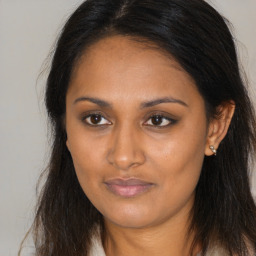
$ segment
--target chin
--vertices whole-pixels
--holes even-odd
[[[124,220],[119,218],[117,219],[109,219],[104,217],[105,222],[109,222],[113,225],[115,225],[123,228],[132,229],[140,229],[148,227],[153,225],[153,223],[151,221],[144,218],[138,218],[136,219],[128,218]]]
[[[148,227],[153,225],[161,218],[158,216],[154,216],[152,213],[152,208],[151,211],[144,209],[135,209],[132,207],[122,207],[120,206],[118,211],[114,211],[114,208],[112,212],[108,214],[108,213],[103,214],[105,221],[124,228],[131,228],[138,229]]]

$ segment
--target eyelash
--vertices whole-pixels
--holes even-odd
[[[147,120],[147,123],[150,119],[151,120],[151,124],[150,125],[148,124],[145,126],[151,126],[155,127],[159,129],[159,128],[163,128],[168,127],[176,123],[178,121],[176,120],[175,120],[162,114],[154,114],[150,116]],[[155,118],[156,118],[156,117],[161,119],[162,123],[164,119],[166,123],[167,120],[168,124],[162,125],[155,125],[152,123],[152,119]]]
[[[82,122],[83,120],[87,125],[95,127],[104,127],[102,126],[113,124],[109,121],[100,113],[94,112],[96,113],[91,113],[87,115],[82,118]],[[109,122],[106,124],[92,124],[92,122],[90,123],[86,120],[92,117],[94,116],[96,116],[94,117],[98,116],[102,119],[103,118]]]
[[[151,115],[144,124],[150,120],[151,120],[151,124],[147,124],[145,125],[149,127],[151,126],[159,129],[163,128],[168,127],[176,123],[178,121],[174,119],[173,119],[162,114],[156,114],[158,113]],[[94,127],[103,127],[107,125],[111,125],[112,123],[105,118],[101,113],[90,113],[82,118],[82,121],[86,123],[88,125]],[[92,116],[99,117],[101,122],[102,118],[106,120],[107,121],[103,124],[93,124],[91,120],[90,123],[87,119],[94,117]],[[152,118],[156,118],[156,117],[167,121],[168,123],[169,124],[161,125],[154,125],[152,122]]]

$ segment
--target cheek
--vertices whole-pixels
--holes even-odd
[[[78,140],[74,140],[69,144],[71,144],[70,151],[73,161],[76,172],[78,176],[82,180],[93,182],[93,179],[98,178],[99,170],[102,165],[103,165],[104,151],[102,146],[99,142],[99,144],[95,141],[91,142],[89,138],[87,138],[83,140],[81,138]]]
[[[98,182],[103,179],[102,174],[100,176],[99,173],[100,168],[102,165],[104,156],[104,148],[101,144],[99,140],[91,136],[88,136],[88,132],[85,132],[84,126],[76,123],[78,121],[68,120],[66,129],[67,129],[68,140],[67,141],[68,148],[71,154],[73,162],[77,176],[79,182],[86,195],[89,193],[95,193]]]
[[[94,206],[99,209],[99,208],[104,202],[101,201],[102,196],[101,194],[104,177],[105,174],[101,172],[102,168],[101,164],[102,162],[102,158],[100,154],[97,150],[95,152],[93,147],[87,144],[83,146],[79,145],[81,149],[71,153],[76,174],[80,185],[84,193]]]
[[[185,124],[175,127],[169,134],[165,136],[159,137],[159,139],[154,138],[148,141],[144,141],[144,144],[146,144],[147,152],[152,163],[165,167],[167,167],[163,169],[168,169],[169,166],[171,171],[177,169],[179,170],[186,169],[181,167],[189,165],[194,166],[197,171],[204,157],[204,152],[206,141],[206,126],[202,125],[199,127],[195,124],[191,125]]]
[[[196,119],[195,122],[187,122],[173,130],[167,137],[157,141],[155,139],[154,147],[147,147],[151,150],[148,151],[149,159],[153,168],[158,171],[156,172],[159,179],[164,181],[166,191],[167,190],[171,190],[178,194],[182,194],[183,190],[193,191],[198,181],[201,171],[202,165],[204,158],[204,152],[206,140],[206,134],[207,128],[205,120],[200,120],[200,128],[197,124]]]
[[[70,114],[71,115],[67,115],[67,123],[66,127],[67,135],[68,139],[67,140],[68,147],[73,159],[75,166],[76,164],[79,168],[83,166],[86,167],[95,166],[95,163],[100,163],[99,159],[101,156],[103,148],[100,141],[97,137],[91,135],[91,133],[86,130],[85,125],[82,121],[78,120]]]

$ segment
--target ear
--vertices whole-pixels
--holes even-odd
[[[216,111],[217,113],[210,121],[208,129],[208,133],[207,138],[205,149],[205,155],[209,156],[214,154],[213,150],[210,149],[210,146],[217,151],[219,145],[226,135],[232,119],[235,109],[235,103],[232,101],[228,101],[218,106]]]

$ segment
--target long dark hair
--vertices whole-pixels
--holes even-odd
[[[47,179],[42,191],[39,201],[33,228],[37,256],[78,256],[87,255],[89,250],[91,237],[97,226],[103,231],[102,216],[86,197],[78,182],[70,154],[66,147],[66,133],[63,121],[65,114],[65,98],[72,71],[79,58],[86,50],[88,46],[104,37],[117,34],[156,43],[161,49],[170,53],[194,79],[199,90],[205,101],[207,114],[210,118],[215,116],[217,107],[225,102],[232,100],[236,104],[236,109],[228,133],[220,145],[217,157],[205,157],[201,174],[196,190],[195,202],[191,215],[191,222],[190,231],[194,231],[195,235],[193,246],[201,243],[203,256],[212,242],[217,242],[232,255],[244,256],[248,254],[247,249],[248,243],[256,253],[256,208],[249,187],[249,159],[253,157],[256,150],[255,113],[240,74],[234,41],[227,25],[227,21],[208,4],[202,0],[87,0],[73,13],[65,25],[57,43],[47,83],[45,102],[52,126],[53,141],[51,158],[47,170]]]

